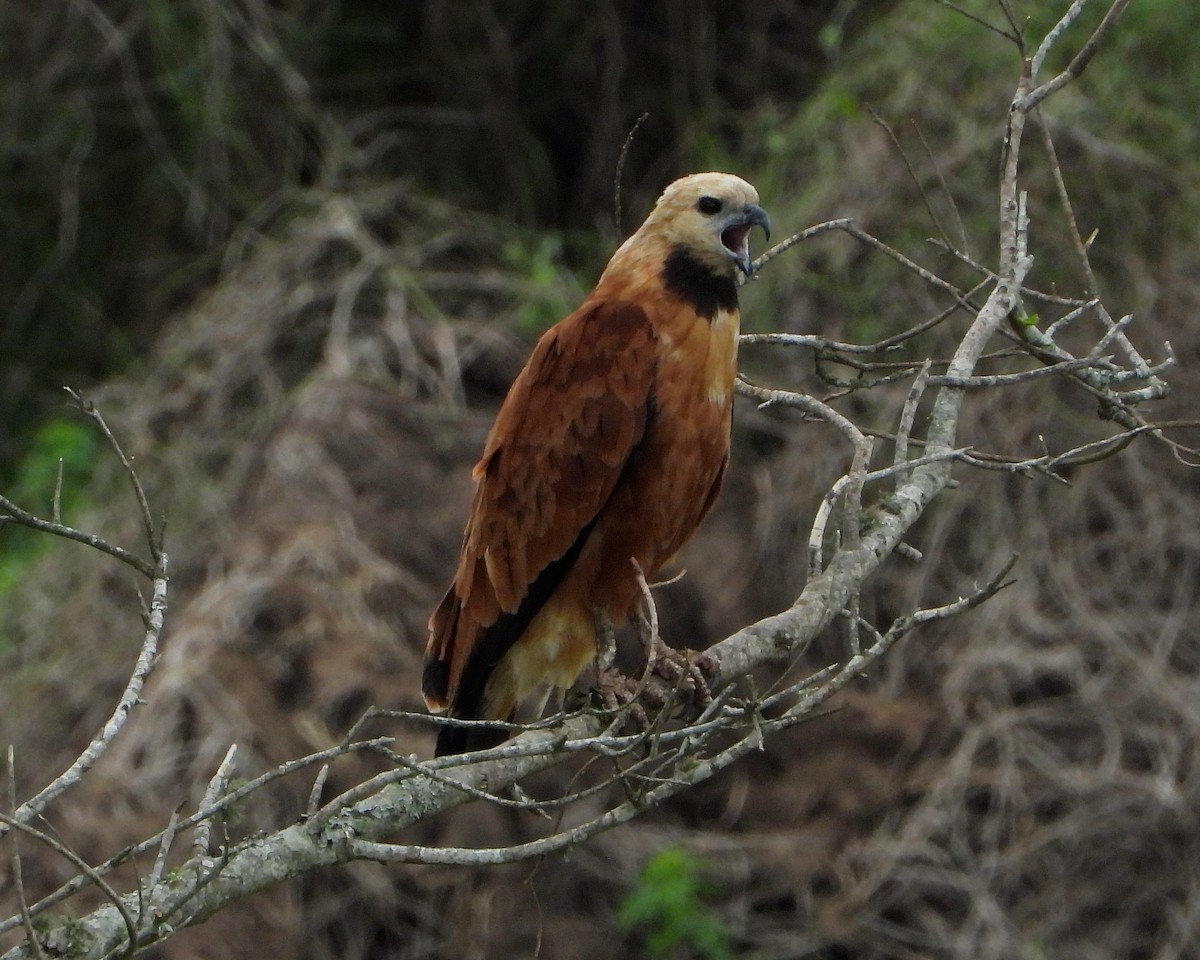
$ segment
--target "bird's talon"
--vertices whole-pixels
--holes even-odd
[[[616,714],[627,712],[641,729],[649,728],[650,719],[645,709],[638,700],[643,690],[638,682],[614,669],[608,668],[599,671],[596,689],[606,709]]]
[[[712,694],[705,674],[714,675],[718,665],[716,659],[707,653],[685,649],[677,650],[656,639],[655,643],[648,649],[647,672],[659,677],[696,707],[701,710],[712,702]]]

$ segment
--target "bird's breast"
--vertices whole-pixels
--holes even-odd
[[[728,410],[731,400],[736,367],[740,315],[735,311],[718,310],[711,320],[700,318],[690,311],[684,311],[659,327],[659,339],[662,350],[659,367],[659,400],[683,406],[707,403],[724,411]]]
[[[709,350],[704,369],[704,383],[707,397],[711,403],[724,408],[729,405],[736,371],[737,348],[739,332],[739,315],[735,312],[719,310],[710,324],[709,339]]]
[[[646,550],[652,564],[660,563],[679,549],[695,529],[724,470],[728,454],[738,330],[737,312],[718,311],[712,320],[663,328],[664,343],[654,393],[654,411],[637,468],[632,476],[633,512],[647,537]]]

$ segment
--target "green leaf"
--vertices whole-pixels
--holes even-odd
[[[17,470],[10,489],[4,492],[6,497],[20,507],[43,518],[52,519],[54,495],[60,469],[62,473],[60,507],[64,521],[83,499],[82,486],[90,476],[98,443],[97,434],[86,425],[69,420],[51,420],[39,429]],[[41,553],[51,538],[24,527],[6,525],[0,528],[0,597],[11,590]]]
[[[718,917],[711,913],[703,898],[711,888],[701,875],[699,862],[681,847],[669,847],[652,856],[645,866],[637,884],[622,903],[618,913],[618,923],[625,929],[640,929],[648,956],[659,958],[674,957],[680,947],[688,947],[705,960],[731,960],[733,955],[726,930]]]

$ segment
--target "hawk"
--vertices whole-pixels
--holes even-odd
[[[642,226],[619,247],[583,304],[543,334],[502,404],[474,471],[475,491],[454,580],[432,617],[421,688],[429,710],[464,719],[511,719],[518,704],[541,688],[569,688],[597,654],[598,623],[623,624],[641,599],[638,569],[649,579],[689,540],[717,498],[728,463],[739,321],[738,275],[751,273],[748,234],[759,225],[769,240],[769,220],[752,185],[734,175],[712,172],[689,175],[668,185]],[[436,743],[438,756],[494,745],[504,738],[493,728],[444,726]]]

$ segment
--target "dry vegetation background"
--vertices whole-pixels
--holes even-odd
[[[690,169],[729,168],[755,183],[781,232],[843,215],[937,269],[966,277],[923,241],[935,231],[912,178],[867,104],[894,126],[945,225],[954,220],[921,137],[949,186],[976,256],[989,258],[998,136],[1018,65],[1010,45],[939,3],[596,4],[587,16],[556,2],[288,4],[73,0],[4,6],[3,111],[0,262],[0,488],[33,509],[47,506],[56,457],[66,458],[68,519],[120,543],[136,543],[138,520],[118,472],[59,403],[59,384],[85,385],[136,457],[153,504],[167,512],[173,599],[162,660],[136,717],[87,786],[55,806],[49,822],[84,858],[99,859],[156,830],[179,803],[194,802],[232,741],[245,776],[337,740],[368,705],[414,709],[425,620],[450,571],[468,498],[469,470],[497,402],[537,332],[571,306],[615,243],[610,179],[626,129],[650,110],[626,170],[624,228],[632,228],[665,180]],[[638,932],[615,932],[615,914],[654,851],[681,844],[704,863],[708,907],[743,957],[1200,958],[1200,473],[1142,441],[1118,458],[1070,473],[1071,485],[971,473],[919,525],[920,565],[895,558],[863,599],[877,621],[960,595],[1019,550],[1018,583],[970,615],[906,638],[880,671],[815,720],[705,787],[562,858],[482,871],[353,865],[251,900],[151,951],[161,957],[626,957],[643,950]],[[1200,391],[1200,165],[1194,157],[1200,70],[1192,50],[1200,6],[1136,0],[1092,71],[1047,111],[1105,293],[1120,311],[1137,313],[1146,344],[1170,340],[1181,362],[1162,418],[1194,416]],[[112,707],[140,637],[136,598],[124,573],[76,546],[37,543],[0,528],[0,743],[16,745],[18,795],[28,794],[71,759]],[[744,405],[736,412],[734,470],[718,510],[684,560],[691,573],[660,601],[667,638],[700,645],[790,603],[802,582],[806,534],[818,497],[845,468],[845,449],[826,427]],[[920,285],[842,238],[822,238],[778,259],[742,300],[749,327],[872,341],[935,311]],[[994,395],[969,407],[964,441],[1017,455],[1095,435],[1095,409],[1070,389],[1039,386]],[[529,817],[474,805],[422,826],[421,843],[495,844],[536,835]],[[1074,277],[1047,170],[1033,164],[1035,283]],[[828,395],[810,356],[746,347],[743,365],[763,381]],[[296,779],[241,812],[242,833],[302,810],[310,781]],[[56,856],[26,849],[25,883],[44,893],[72,873]],[[847,398],[844,411],[868,425],[898,404],[905,387]],[[430,732],[390,725],[403,751],[430,752]],[[1020,16],[1055,17],[1059,6],[1017,2]],[[368,767],[345,761],[331,775],[345,787]],[[997,5],[979,0],[970,10],[998,21]],[[7,916],[12,877],[0,874]]]

